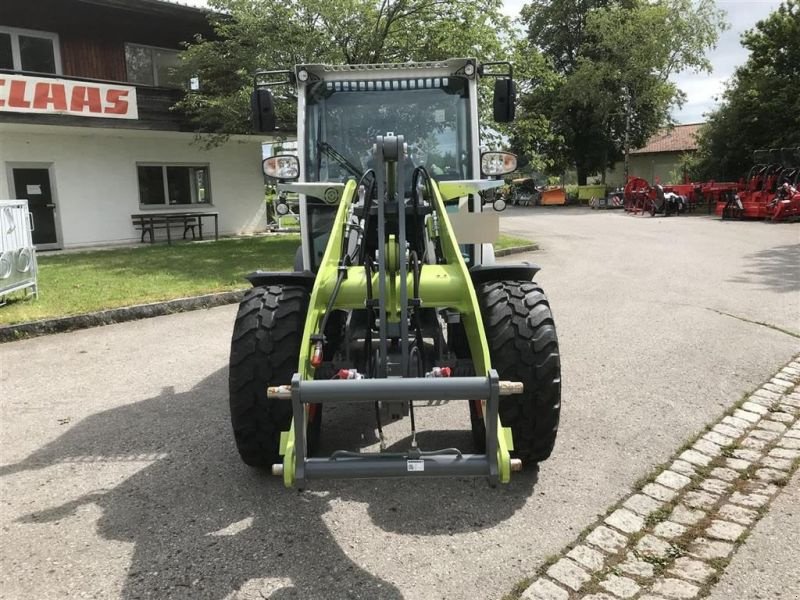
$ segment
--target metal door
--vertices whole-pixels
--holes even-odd
[[[49,168],[12,168],[15,194],[17,199],[27,199],[33,222],[33,242],[38,247],[58,247],[58,240],[55,218],[55,206],[50,178]]]

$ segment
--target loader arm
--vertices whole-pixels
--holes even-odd
[[[433,209],[438,220],[438,237],[444,260],[443,264],[426,264],[421,268],[419,288],[420,299],[426,308],[450,308],[458,311],[461,315],[476,373],[483,374],[478,378],[469,379],[490,381],[491,361],[478,301],[468,269],[457,244],[445,207],[445,202],[437,184],[433,182]],[[322,334],[320,325],[339,278],[344,232],[350,209],[356,198],[357,184],[353,179],[344,188],[329,240],[312,290],[294,388],[301,382],[311,382],[315,374],[312,364],[313,340]],[[487,397],[479,396],[487,429],[487,452],[493,452],[493,456],[486,461],[487,469],[483,474],[502,483],[510,482],[511,466],[510,452],[513,448],[511,430],[501,426],[496,406],[490,412]],[[282,433],[281,444],[283,480],[287,487],[295,486],[299,470],[306,471],[305,448],[299,453],[300,446],[305,446],[305,432],[308,418],[308,404],[297,403],[290,429]],[[348,266],[344,280],[339,285],[333,309],[350,309],[363,308],[366,301],[366,272],[362,266]],[[395,315],[399,314],[400,282],[396,276],[386,281],[388,297],[392,299],[387,311]],[[379,289],[379,273],[373,273],[372,288]],[[388,379],[379,381],[398,386],[399,382],[408,380]],[[373,469],[374,476],[391,476],[391,473]],[[354,390],[361,381],[349,382],[335,382],[336,387],[351,382]],[[412,284],[412,275],[408,273],[406,283],[409,289]],[[491,474],[490,464],[496,465],[496,474]],[[459,383],[458,378],[441,383]],[[285,389],[284,393],[290,395],[291,391]],[[305,481],[305,471],[300,478]]]

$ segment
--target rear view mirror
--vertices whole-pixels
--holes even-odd
[[[273,97],[269,90],[262,88],[257,88],[252,92],[251,99],[251,117],[253,130],[257,132],[273,132],[276,128],[276,121]]]
[[[493,111],[495,122],[502,123],[512,122],[514,120],[515,112],[516,91],[513,79],[510,78],[496,79],[494,86]]]

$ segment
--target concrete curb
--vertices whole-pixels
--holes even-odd
[[[14,341],[19,339],[129,321],[181,312],[214,307],[239,302],[245,290],[237,290],[146,304],[112,309],[78,315],[48,319],[5,326],[0,327],[0,343]]]
[[[538,250],[539,248],[538,244],[532,243],[531,244],[497,250],[495,252],[495,257],[502,257],[510,255]]]
[[[146,304],[112,309],[78,315],[41,320],[5,326],[0,326],[0,343],[9,342],[25,338],[57,333],[159,316],[175,313],[220,306],[240,302],[245,290],[237,290]],[[499,257],[537,250],[539,245],[531,244],[523,246],[508,248],[496,251],[495,255]]]

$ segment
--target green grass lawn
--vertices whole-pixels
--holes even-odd
[[[0,308],[0,324],[11,324],[51,317],[72,315],[105,309],[243,288],[249,285],[243,276],[257,269],[286,270],[292,267],[299,235],[225,239],[214,242],[178,243],[171,245],[144,245],[140,247],[39,256],[39,299],[34,301],[13,295],[6,306]]]
[[[217,242],[177,243],[171,246],[159,244],[108,250],[98,250],[54,255],[42,254],[38,257],[39,271],[39,300],[23,299],[20,294],[12,295],[6,306],[0,308],[0,324],[11,324],[47,318],[79,314],[106,309],[244,288],[249,285],[243,276],[255,270],[291,270],[299,240],[297,235],[279,236],[223,239]],[[530,240],[502,235],[496,245],[498,249],[530,244]]]
[[[501,234],[498,240],[494,245],[496,250],[498,250],[521,246],[528,246],[536,243],[531,240],[523,238],[502,234]]]

